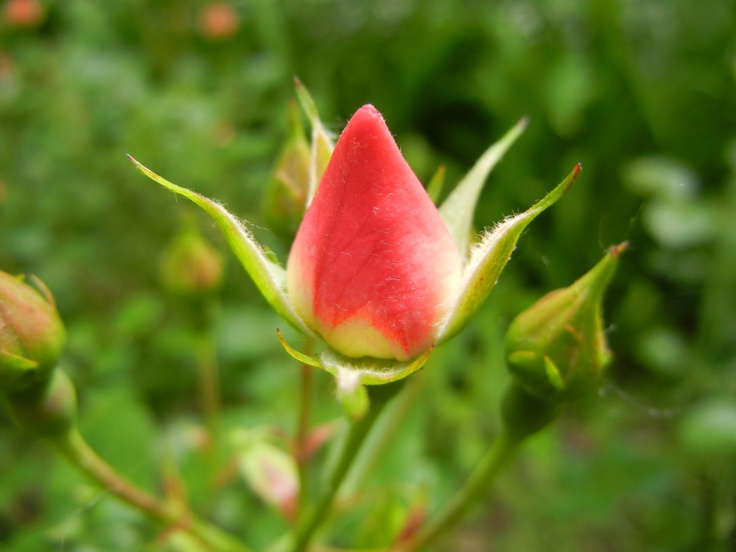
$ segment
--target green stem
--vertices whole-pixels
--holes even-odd
[[[530,394],[516,384],[512,384],[505,392],[501,405],[502,427],[498,436],[463,486],[428,523],[423,526],[413,535],[402,541],[396,543],[392,550],[396,552],[417,552],[435,541],[455,526],[468,511],[487,494],[500,473],[514,458],[520,446],[526,438],[546,427],[556,417],[558,410],[556,405]]]
[[[426,524],[421,527],[413,537],[406,541],[397,545],[394,549],[401,552],[414,552],[422,549],[453,528],[457,523],[488,491],[500,473],[513,459],[522,441],[512,437],[508,432],[502,431],[463,486],[444,506],[440,512]]]
[[[308,501],[309,494],[308,457],[309,424],[312,401],[313,375],[313,367],[301,363],[300,368],[300,390],[298,414],[294,450],[299,480],[299,495],[297,516],[301,516]]]
[[[329,513],[336,494],[374,423],[386,405],[402,386],[403,381],[377,386],[368,387],[370,402],[369,410],[361,420],[351,421],[347,436],[343,443],[339,456],[330,473],[314,508],[303,515],[297,526],[292,552],[305,552],[315,532],[324,521]]]
[[[410,414],[423,386],[426,372],[421,371],[412,375],[407,381],[402,392],[391,404],[382,420],[376,424],[369,442],[357,459],[341,487],[341,493],[351,494],[362,485],[386,455],[388,449],[401,430]]]
[[[220,448],[221,432],[220,426],[221,410],[221,402],[216,351],[213,335],[209,328],[199,329],[196,339],[197,364],[199,384],[199,392],[202,404],[202,409],[210,441],[205,451],[205,459],[208,471],[211,492],[218,467],[218,456]]]
[[[95,453],[75,427],[66,432],[46,441],[49,445],[87,477],[123,501],[138,509],[157,522],[170,526],[176,526],[187,532],[213,552],[249,552],[249,549],[230,536],[213,526],[197,518],[192,514],[159,499],[137,488],[121,476]]]

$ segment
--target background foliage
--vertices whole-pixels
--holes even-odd
[[[360,105],[371,102],[383,113],[407,158],[423,182],[443,163],[453,184],[486,147],[522,116],[530,116],[530,128],[493,174],[476,216],[478,228],[528,207],[581,160],[585,170],[570,194],[529,228],[497,288],[470,328],[436,353],[424,371],[421,392],[396,440],[370,475],[360,508],[346,506],[336,526],[336,541],[384,545],[417,503],[435,507],[463,480],[496,430],[496,401],[505,380],[501,343],[508,320],[546,291],[569,284],[594,264],[607,246],[628,239],[632,244],[607,298],[614,361],[600,401],[570,409],[552,430],[534,439],[491,497],[442,548],[449,550],[732,550],[736,545],[736,102],[736,3],[732,0],[544,0],[414,0],[365,2],[326,0],[232,0],[227,17],[212,21],[212,4],[190,0],[46,0],[34,18],[18,19],[14,1],[4,0],[0,33],[0,265],[4,271],[35,273],[51,287],[71,336],[64,363],[79,388],[83,431],[102,455],[134,481],[155,489],[163,459],[173,456],[190,488],[191,503],[259,549],[286,527],[280,517],[263,508],[236,474],[223,480],[220,501],[208,504],[201,473],[201,417],[196,385],[192,323],[185,305],[162,290],[159,277],[160,254],[185,225],[195,222],[229,256],[210,222],[140,175],[124,157],[128,152],[167,178],[220,200],[255,225],[258,235],[283,256],[285,249],[267,230],[260,207],[263,189],[287,131],[287,108],[296,74],[314,94],[324,120],[337,132]],[[155,545],[156,533],[140,517],[91,487],[43,448],[17,432],[0,412],[0,549],[12,551],[133,550]],[[294,432],[298,370],[279,347],[273,331],[280,323],[230,256],[216,321],[226,425],[235,429],[271,424]],[[337,418],[330,379],[317,375],[315,423]]]

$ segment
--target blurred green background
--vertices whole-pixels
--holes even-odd
[[[124,156],[127,152],[166,178],[216,199],[253,224],[255,233],[285,259],[286,248],[267,230],[261,207],[263,190],[288,131],[287,110],[297,75],[312,93],[325,123],[336,133],[360,105],[371,102],[383,113],[402,150],[423,182],[443,163],[451,187],[489,144],[525,115],[530,127],[491,176],[475,218],[479,229],[531,205],[581,161],[585,170],[570,193],[528,228],[498,286],[468,330],[432,355],[418,398],[396,439],[365,485],[361,503],[345,507],[332,532],[333,543],[378,546],[388,543],[412,508],[424,500],[432,511],[460,484],[498,428],[496,402],[506,380],[501,343],[509,319],[545,292],[569,284],[593,265],[608,246],[628,239],[631,244],[607,297],[606,316],[615,358],[599,399],[567,410],[558,425],[533,440],[487,500],[439,550],[686,551],[736,550],[736,2],[732,0],[498,0],[233,0],[228,3],[163,0],[3,0],[0,25],[0,269],[37,274],[52,289],[70,335],[63,363],[79,388],[82,430],[99,452],[131,479],[155,490],[164,458],[174,457],[198,510],[202,475],[196,449],[201,424],[192,323],[187,306],[161,289],[159,270],[161,254],[186,224],[196,223],[229,261],[215,321],[227,426],[249,428],[271,423],[293,433],[299,374],[274,337],[278,322],[207,218],[141,175]],[[156,550],[156,529],[85,481],[17,430],[0,411],[0,550]],[[207,514],[260,551],[286,526],[234,476]],[[339,416],[328,377],[318,374],[314,423]]]

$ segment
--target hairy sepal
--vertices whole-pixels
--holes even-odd
[[[294,311],[289,300],[286,289],[286,272],[279,264],[271,260],[268,255],[252,234],[239,219],[227,211],[222,205],[195,192],[172,183],[152,171],[130,156],[131,160],[141,172],[166,188],[190,200],[201,208],[214,219],[232,250],[265,298],[276,311],[281,316],[290,324],[307,335],[314,336]]]
[[[471,249],[469,258],[464,268],[461,283],[455,305],[449,312],[438,334],[438,342],[443,342],[460,332],[472,316],[480,307],[496,283],[499,276],[510,258],[520,236],[531,221],[561,198],[570,188],[581,169],[579,163],[565,179],[542,199],[525,212],[508,218],[483,235],[478,243]]]

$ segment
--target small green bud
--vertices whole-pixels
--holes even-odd
[[[36,382],[32,385],[18,392],[6,394],[3,398],[11,418],[18,427],[41,439],[54,439],[62,436],[76,425],[77,411],[77,400],[75,387],[66,373],[60,369],[54,369],[49,378]]]
[[[287,244],[292,244],[305,212],[306,200],[309,186],[311,150],[297,109],[294,104],[290,104],[289,118],[291,130],[284,147],[276,163],[265,191],[263,206],[268,225],[277,236]]]
[[[35,286],[28,285],[22,277],[15,277],[0,270],[0,394],[12,393],[47,378],[59,359],[65,343],[66,333],[62,322],[57,312],[54,300],[46,286],[37,278],[29,277]]]
[[[605,290],[617,267],[620,254],[629,246],[624,243],[609,249],[606,255],[595,267],[569,287],[551,292],[514,319],[507,332],[505,342],[506,359],[509,370],[520,386],[533,395],[555,402],[567,401],[583,397],[598,390],[604,369],[611,358],[603,329],[601,306]]]
[[[169,291],[175,294],[191,298],[200,298],[218,289],[221,284],[223,275],[223,259],[219,252],[210,245],[198,232],[189,230],[179,235],[164,253],[161,265],[161,277],[164,287]]]

